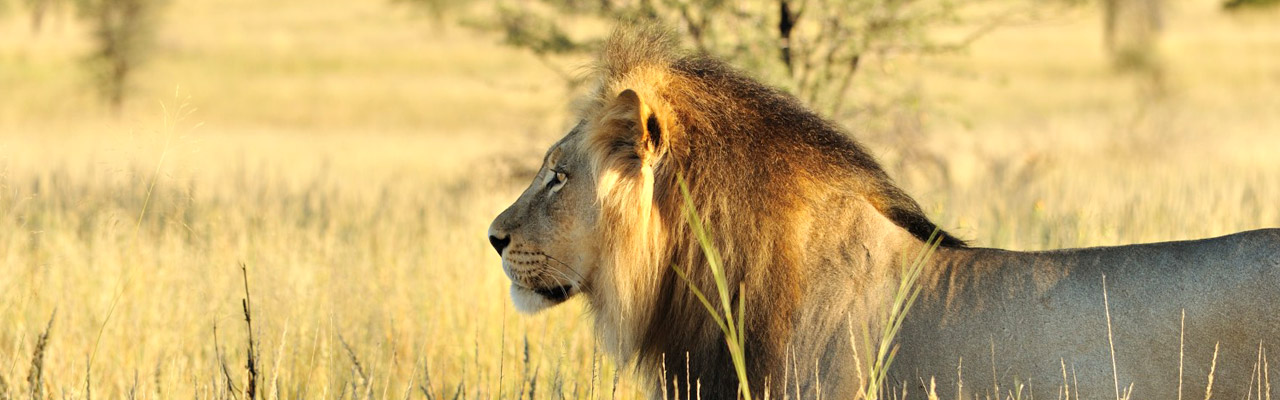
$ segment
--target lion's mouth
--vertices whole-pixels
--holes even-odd
[[[544,288],[534,288],[530,290],[553,302],[561,302],[569,298],[572,294],[573,286],[569,285],[563,285],[563,286]]]

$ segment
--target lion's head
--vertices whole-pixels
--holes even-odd
[[[560,303],[580,293],[586,293],[608,346],[624,358],[636,349],[632,332],[618,332],[639,326],[652,302],[639,300],[653,297],[662,271],[654,269],[661,258],[666,229],[656,188],[665,193],[671,187],[654,179],[670,180],[673,169],[667,165],[667,153],[680,126],[674,111],[665,99],[668,85],[656,84],[674,78],[666,68],[672,57],[670,40],[651,31],[651,40],[644,46],[612,41],[600,65],[601,83],[582,104],[579,124],[548,150],[533,182],[513,204],[496,218],[489,230],[490,241],[502,257],[504,271],[512,281],[511,296],[518,309],[529,314]]]
[[[579,125],[547,152],[533,182],[514,204],[496,218],[489,229],[489,239],[502,258],[502,268],[511,281],[510,294],[518,310],[527,313],[534,313],[565,301],[590,285],[589,278],[593,276],[595,263],[588,256],[595,241],[591,235],[596,231],[595,188],[578,143],[583,127]]]
[[[691,354],[690,370],[699,370],[704,383],[719,384],[737,379],[717,372],[725,356],[717,327],[671,266],[688,271],[690,281],[708,293],[713,288],[704,255],[685,223],[685,203],[676,177],[683,177],[695,206],[721,252],[731,287],[748,287],[744,302],[768,307],[745,316],[753,369],[779,362],[792,329],[790,317],[803,284],[805,253],[821,217],[854,198],[909,237],[925,238],[935,230],[915,202],[894,186],[870,155],[833,124],[808,111],[793,98],[758,83],[713,58],[680,54],[669,35],[652,28],[623,28],[608,41],[597,66],[598,84],[581,104],[576,127],[550,149],[532,184],[490,227],[489,236],[512,283],[511,294],[519,310],[534,313],[582,293],[588,302],[601,343],[622,361],[638,357],[642,365],[657,363],[662,354]],[[961,242],[947,235],[943,245]]]

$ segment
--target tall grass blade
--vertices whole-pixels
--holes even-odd
[[[740,397],[750,400],[752,396],[745,365],[745,323],[743,318],[745,311],[745,284],[739,284],[737,315],[735,315],[729,290],[730,287],[725,273],[720,255],[711,239],[711,233],[702,223],[683,176],[677,175],[678,184],[685,203],[685,214],[686,220],[699,243],[713,276],[724,316],[719,315],[715,308],[684,271],[673,265],[673,269],[703,304],[724,335],[738,379]]]

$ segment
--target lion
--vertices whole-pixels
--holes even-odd
[[[488,239],[500,255],[515,307],[533,314],[581,295],[592,316],[598,341],[618,362],[632,364],[657,398],[662,393],[689,393],[691,380],[703,398],[736,398],[739,383],[723,333],[688,286],[715,293],[706,257],[689,226],[680,181],[686,183],[690,202],[721,256],[735,310],[742,301],[747,378],[754,395],[845,398],[867,395],[877,348],[874,340],[888,329],[884,316],[904,275],[903,260],[924,250],[932,234],[938,246],[915,280],[919,293],[891,344],[897,351],[880,392],[917,397],[929,391],[943,398],[1053,397],[1057,396],[1165,398],[1211,394],[1229,399],[1271,390],[1264,356],[1280,342],[1280,229],[1263,229],[1203,240],[1035,252],[972,247],[931,223],[916,201],[895,185],[871,154],[840,127],[805,108],[797,100],[707,56],[682,52],[671,35],[659,28],[633,27],[618,29],[605,44],[595,69],[596,85],[579,105],[578,123],[546,153],[532,184],[492,222]]]

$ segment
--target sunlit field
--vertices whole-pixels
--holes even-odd
[[[66,9],[53,13],[38,32],[12,6],[0,15],[0,398],[244,398],[250,337],[241,300],[250,297],[257,386],[265,398],[642,398],[638,378],[597,349],[580,299],[535,316],[518,315],[509,301],[507,280],[485,236],[488,224],[528,183],[545,149],[569,127],[571,91],[532,56],[455,23],[436,24],[394,2],[318,0],[172,0],[161,15],[158,49],[139,72],[134,94],[117,117],[99,103],[81,66],[85,31]],[[1101,47],[1100,18],[1092,8],[1078,8],[1000,28],[963,52],[888,63],[922,98],[919,112],[889,117],[871,133],[848,125],[939,224],[978,246],[1041,249],[1199,238],[1280,225],[1280,34],[1279,13],[1227,16],[1216,2],[1172,1],[1161,45],[1167,94],[1155,98],[1144,92],[1137,76],[1114,73]],[[559,61],[584,66],[584,58]]]

